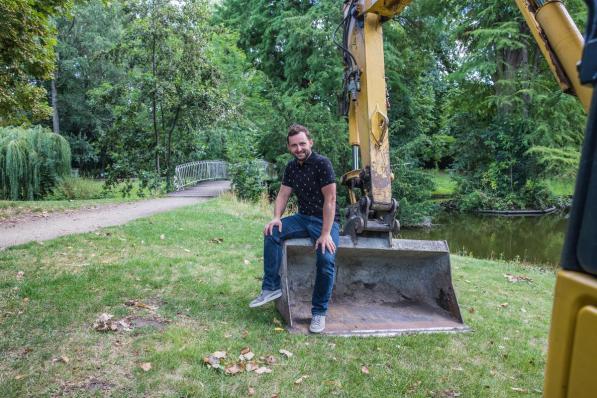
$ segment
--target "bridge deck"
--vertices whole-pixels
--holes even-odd
[[[168,196],[173,197],[214,197],[219,195],[222,193],[231,189],[231,182],[228,180],[217,180],[215,181],[207,181],[201,182],[194,186],[188,188],[184,190],[170,193]]]

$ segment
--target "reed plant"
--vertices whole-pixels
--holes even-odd
[[[69,176],[71,171],[71,153],[68,141],[61,136],[53,133],[49,130],[40,126],[30,128],[18,127],[0,127],[0,199],[21,200],[30,200],[39,199],[51,191],[55,184],[62,178]]]

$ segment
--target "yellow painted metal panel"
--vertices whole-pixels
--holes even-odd
[[[597,278],[583,273],[562,270],[558,272],[557,278],[549,339],[547,364],[545,373],[544,398],[576,398],[576,396],[567,394],[570,383],[571,369],[577,366],[572,364],[573,358],[572,353],[575,347],[575,336],[579,313],[584,307],[590,306],[597,307]],[[592,370],[597,369],[597,363],[593,362]],[[594,335],[595,329],[586,332]],[[586,349],[579,345],[578,350]],[[592,344],[596,344],[594,339]]]
[[[387,17],[391,17],[395,15],[400,13],[412,0],[375,0],[369,2],[369,7],[365,8],[365,12],[373,13]]]
[[[597,368],[597,306],[588,305],[582,308],[578,313],[570,371],[570,376],[568,388],[568,397],[581,398],[594,398],[597,394],[597,377],[595,377],[595,371]]]
[[[516,0],[517,5],[523,16],[541,52],[549,67],[561,88],[565,92],[571,90],[571,84],[556,56],[552,51],[542,30],[535,18],[534,12],[531,11],[529,0]]]
[[[576,94],[587,112],[590,106],[592,95],[592,88],[581,85],[576,64],[581,60],[584,41],[582,36],[566,9],[560,1],[553,1],[547,3],[536,11],[536,18],[547,37],[551,47],[556,54],[559,61],[562,65],[573,87]]]
[[[384,134],[378,143],[375,138],[375,134],[379,129],[373,125],[378,123],[378,114],[387,115],[385,73],[384,68],[383,35],[380,16],[375,14],[366,14],[364,23],[365,57],[366,70],[363,75],[367,90],[367,110],[368,120],[367,139],[370,143],[369,147],[372,182],[372,191],[373,205],[391,204],[391,191],[389,149],[389,143],[388,134]],[[388,128],[386,121],[386,129]]]

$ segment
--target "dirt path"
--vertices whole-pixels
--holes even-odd
[[[121,204],[114,204],[102,206],[92,209],[77,210],[66,213],[52,213],[42,218],[32,216],[13,220],[5,220],[0,223],[0,249],[33,241],[43,241],[66,235],[93,231],[99,228],[124,224],[130,221],[140,218],[201,202],[216,196],[230,188],[230,183],[226,181],[215,181],[201,184],[189,190],[172,194],[168,197]]]

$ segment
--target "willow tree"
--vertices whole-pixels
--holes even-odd
[[[40,126],[26,129],[15,127],[0,128],[0,199],[18,200],[22,199],[31,200],[40,198],[49,192],[59,179],[68,176],[70,172],[71,153],[68,142],[62,137]]]

